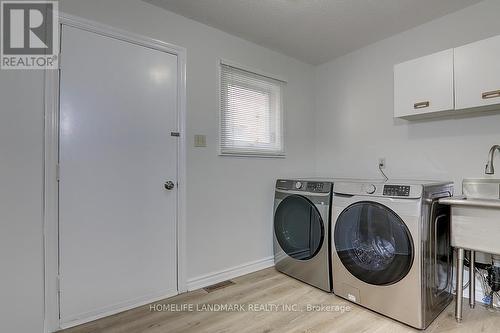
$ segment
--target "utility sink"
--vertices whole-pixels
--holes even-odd
[[[463,195],[441,199],[440,203],[451,206],[451,245],[454,247],[474,250],[489,253],[500,254],[500,179],[485,178],[483,179],[464,179],[462,186]]]
[[[462,191],[464,196],[468,198],[489,199],[500,199],[500,179],[488,178],[484,178],[480,179],[464,179],[462,185]]]

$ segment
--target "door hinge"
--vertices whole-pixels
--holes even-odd
[[[180,133],[178,132],[171,132],[171,136],[176,137],[180,137]]]
[[[61,277],[59,274],[56,279],[56,285],[58,295],[60,292],[61,294]]]
[[[56,166],[56,181],[59,182],[60,180],[60,166],[58,163]]]

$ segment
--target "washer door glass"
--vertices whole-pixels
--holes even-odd
[[[338,218],[335,225],[334,236],[335,247],[340,260],[349,272],[360,280],[373,285],[388,285],[398,282],[407,275],[412,265],[414,255],[412,238],[408,229],[399,216],[390,209],[378,203],[372,202],[358,202],[345,209]]]
[[[324,238],[324,226],[323,221],[317,208],[311,201],[304,197],[299,195],[292,195],[285,198],[278,206],[275,213],[274,224],[275,233],[278,243],[286,254],[293,258],[300,260],[307,260],[313,258],[319,251],[322,245]]]

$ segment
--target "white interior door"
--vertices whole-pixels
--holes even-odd
[[[60,279],[60,315],[62,324],[86,320],[158,298],[170,296],[177,293],[176,213],[177,201],[177,186],[171,190],[166,190],[165,181],[171,181],[177,185],[177,138],[170,135],[177,130],[177,56],[171,54],[82,30],[64,26],[62,33],[62,64],[60,84],[60,181],[59,185]]]

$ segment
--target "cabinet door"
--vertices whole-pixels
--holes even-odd
[[[453,49],[451,49],[399,64],[394,67],[394,117],[408,117],[442,111],[454,110],[454,104],[453,59]]]
[[[500,35],[492,38],[487,39],[460,47],[455,49],[455,61],[456,109],[462,109],[489,106],[500,103]]]

